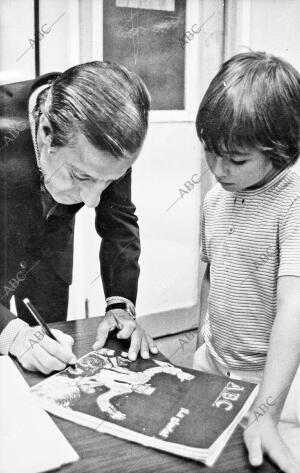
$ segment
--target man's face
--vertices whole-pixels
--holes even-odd
[[[244,190],[261,183],[267,182],[276,171],[273,166],[272,162],[259,151],[251,148],[244,148],[242,152],[237,154],[218,156],[216,154],[205,149],[205,156],[208,166],[217,180],[225,190],[232,192]]]
[[[109,184],[123,176],[132,165],[138,156],[138,152],[130,156],[118,160],[113,156],[106,152],[100,150],[91,145],[83,135],[79,134],[76,141],[76,145],[56,148],[50,154],[48,146],[42,146],[40,153],[40,158],[42,170],[44,177],[45,186],[56,202],[68,205],[84,202],[89,207],[95,208],[99,204],[102,192],[107,188]]]

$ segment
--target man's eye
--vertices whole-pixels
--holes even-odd
[[[79,181],[87,181],[90,179],[87,177],[82,177],[75,174],[74,173],[72,170],[71,174],[72,178],[73,178]]]
[[[241,165],[245,163],[247,161],[243,160],[245,161],[233,161],[231,162],[237,165]]]

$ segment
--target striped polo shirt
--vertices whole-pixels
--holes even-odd
[[[277,279],[281,276],[300,276],[300,177],[291,165],[262,187],[254,190],[235,192],[225,191],[218,182],[205,196],[203,218],[201,224],[201,259],[210,264],[210,290],[208,302],[208,321],[202,328],[204,339],[210,353],[220,364],[231,369],[256,370],[264,368],[270,335],[276,312]]]

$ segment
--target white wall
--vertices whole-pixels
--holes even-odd
[[[227,0],[227,13],[226,44],[225,53],[227,58],[236,53],[249,49],[265,51],[280,56],[293,64],[300,71],[300,0]]]
[[[201,152],[193,123],[167,123],[163,124],[151,124],[144,148],[133,168],[133,200],[137,208],[141,233],[142,253],[140,262],[141,270],[137,307],[140,316],[173,308],[193,306],[196,302],[197,290],[199,254],[200,188],[199,184],[181,199],[168,211],[167,210],[180,195],[178,190],[195,174],[200,175]],[[85,287],[85,295],[89,300],[90,314],[99,315],[99,310],[105,306],[100,277],[95,281],[99,273],[99,264],[98,257],[99,239],[94,230],[94,211],[84,208],[80,213],[77,224],[84,229],[83,245],[85,249],[84,259],[76,264],[74,275],[74,296],[78,285],[77,278],[81,279]],[[77,241],[79,246],[83,241]],[[81,301],[81,311],[83,306]]]
[[[251,25],[249,46],[253,49],[258,50],[262,49],[266,51],[282,57],[292,63],[300,71],[300,0],[274,0],[270,1],[266,0],[251,0]]]
[[[34,52],[28,39],[34,39],[34,27],[33,0],[5,0],[1,0],[0,5],[0,84],[11,83],[34,78],[35,74],[34,67]]]
[[[44,25],[44,30],[49,30],[52,25],[50,32],[40,41],[40,63],[41,73],[53,71],[63,71],[79,63],[79,7],[78,0],[40,0],[40,28]]]

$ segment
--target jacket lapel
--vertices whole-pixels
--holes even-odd
[[[29,258],[34,261],[44,256],[66,282],[70,283],[72,275],[73,239],[74,215],[84,204],[78,204],[69,206],[58,204],[52,216],[46,221],[43,215],[41,200],[40,173],[37,166],[28,117],[28,100],[31,92],[37,87],[56,77],[58,73],[45,75],[36,81],[29,81],[0,87],[0,183],[0,197],[1,201],[0,216],[2,230],[1,241],[2,239],[1,261],[10,268],[4,270],[4,274],[15,272],[19,266],[20,262]],[[7,130],[20,130],[10,135]]]

